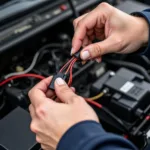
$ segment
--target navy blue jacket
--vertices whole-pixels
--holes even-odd
[[[94,121],[83,121],[71,127],[63,136],[60,141],[58,145],[57,150],[137,150],[137,148],[130,142],[126,139],[120,136],[113,134],[109,133],[105,131],[104,130],[100,124]],[[146,19],[150,27],[150,8],[149,10],[145,10],[142,12],[138,12],[135,14],[137,14],[144,17]],[[150,49],[150,40],[149,41],[148,46],[144,52],[142,52],[150,58],[150,50],[148,52],[148,49]]]

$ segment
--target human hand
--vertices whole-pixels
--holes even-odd
[[[148,28],[148,24],[145,19],[141,17],[137,17],[129,15],[121,11],[106,3],[101,3],[101,4],[96,7],[98,8],[96,8],[87,14],[84,15],[74,20],[74,29],[75,31],[72,43],[72,50],[71,52],[72,54],[78,51],[82,45],[84,47],[80,54],[82,59],[85,60],[92,59],[96,59],[99,63],[101,60],[101,56],[108,53],[129,53],[134,52],[144,45],[148,42],[148,34],[149,30]],[[101,40],[101,42],[98,42],[94,44],[92,44],[92,42],[95,38]]]
[[[41,143],[41,147],[45,150],[52,150],[56,149],[58,143],[64,133],[72,126],[79,122],[86,120],[93,120],[97,122],[99,122],[98,118],[96,114],[91,107],[87,104],[83,98],[75,94],[61,78],[57,78],[55,84],[55,91],[58,98],[63,103],[59,103],[52,100],[51,97],[55,96],[53,91],[47,89],[51,81],[52,77],[50,77],[43,80],[30,90],[29,95],[30,101],[31,99],[31,104],[29,107],[30,112],[32,120],[31,125],[30,127],[33,132],[36,133],[36,139],[38,143]]]

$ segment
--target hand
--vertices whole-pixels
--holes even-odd
[[[74,26],[75,32],[72,43],[72,47],[73,47],[71,52],[72,54],[78,51],[82,45],[84,47],[82,51],[81,52],[81,58],[84,60],[93,59],[97,59],[100,63],[101,59],[101,56],[108,53],[129,53],[134,52],[144,45],[148,42],[148,34],[149,30],[148,28],[148,24],[144,18],[140,17],[135,17],[127,14],[117,9],[106,3],[101,3],[99,6],[89,13],[82,16],[74,20]],[[92,42],[95,38],[101,40],[101,42],[98,42],[94,44],[92,44]]]
[[[99,121],[97,116],[91,107],[87,104],[83,98],[75,94],[61,78],[57,78],[55,84],[55,91],[58,98],[63,103],[59,103],[52,100],[51,97],[53,97],[55,93],[47,89],[51,81],[52,77],[48,78],[43,80],[30,90],[29,95],[31,101],[31,105],[29,107],[30,112],[32,120],[31,125],[30,127],[33,132],[36,133],[36,139],[38,143],[41,143],[41,147],[45,150],[51,150],[56,149],[58,143],[63,134],[72,126],[77,123],[86,120],[93,120],[98,122]]]

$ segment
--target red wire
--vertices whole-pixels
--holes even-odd
[[[24,74],[22,75],[14,76],[9,78],[5,80],[0,83],[0,86],[2,86],[7,83],[11,81],[11,80],[27,77],[33,77],[34,78],[41,79],[41,80],[45,78],[45,77],[40,75],[34,74]],[[102,105],[98,103],[87,98],[85,98],[86,101],[91,104],[101,109],[102,107]],[[72,71],[74,63],[78,60],[76,58],[72,63],[72,65],[70,67],[70,77],[69,84],[73,83],[72,82]],[[150,116],[149,117],[150,119]]]
[[[68,83],[69,86],[71,86],[72,82],[72,77],[73,67],[75,63],[77,60],[76,58],[72,63],[72,65],[70,67],[70,77]]]
[[[71,67],[70,71],[70,75],[68,83],[68,86],[71,86],[72,82],[72,68],[74,67]]]
[[[74,64],[77,60],[77,58],[74,58],[70,64],[66,72],[64,73],[67,74],[68,73],[70,69]]]
[[[9,78],[5,80],[0,83],[0,86],[2,86],[7,83],[11,81],[12,80],[20,78],[29,77],[33,77],[38,79],[42,79],[41,80],[45,78],[46,77],[40,76],[42,75],[32,74],[21,74],[23,75],[14,76]]]
[[[87,98],[84,98],[87,102],[101,109],[102,107],[102,105],[98,103]]]
[[[146,115],[146,120],[150,120],[150,115],[148,115],[147,117]]]
[[[60,72],[62,72],[67,66],[67,64],[68,66],[70,62],[71,64],[71,61],[75,58],[73,57],[60,69],[59,73]]]

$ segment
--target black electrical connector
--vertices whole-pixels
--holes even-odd
[[[61,78],[66,81],[67,77],[67,75],[63,73],[56,73],[58,74],[54,75],[50,84],[49,87],[50,90],[55,90],[54,84],[56,79],[59,78]]]
[[[81,49],[72,56],[76,57],[74,58],[81,59],[80,57],[80,53],[82,49]]]

